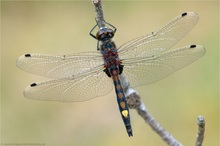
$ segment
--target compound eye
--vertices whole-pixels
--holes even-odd
[[[113,38],[114,34],[113,30],[112,29],[108,29],[107,31],[109,36],[112,38]]]
[[[99,41],[100,39],[100,38],[103,33],[102,31],[98,31],[96,35],[96,37]]]
[[[112,29],[104,28],[102,29],[101,29],[97,32],[96,37],[97,40],[101,40],[105,38],[113,38],[114,34],[114,31]]]
[[[111,38],[113,38],[114,34],[114,32],[111,32],[110,35]]]

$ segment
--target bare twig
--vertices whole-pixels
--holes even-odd
[[[128,81],[122,73],[120,77],[121,82],[125,95],[127,98],[128,105],[130,109],[136,109],[139,115],[144,119],[146,123],[148,123],[153,130],[162,138],[164,142],[168,144],[170,146],[182,146],[182,144],[178,141],[168,132],[159,124],[149,112],[146,108],[140,97],[135,89],[131,88]],[[96,18],[97,24],[99,28],[104,27],[105,27],[105,22],[103,13],[101,0],[92,0],[95,7],[96,14]],[[196,144],[199,143],[199,144],[195,146],[201,146],[200,142],[201,143],[202,143],[204,131],[204,123],[202,124],[199,123],[201,122],[198,122],[199,128],[198,137],[197,135],[197,140]],[[201,121],[201,117],[197,120],[200,121]]]
[[[96,21],[99,28],[104,27],[105,27],[105,23],[103,22],[105,22],[102,8],[102,1],[100,0],[93,0],[93,3],[95,7],[96,15]]]
[[[203,116],[199,116],[197,119],[198,130],[196,142],[195,146],[202,146],[203,141],[204,137],[205,127],[205,120]]]

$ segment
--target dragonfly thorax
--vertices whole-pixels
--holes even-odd
[[[115,43],[110,39],[106,39],[105,41],[101,41],[100,44],[100,49],[103,56],[105,70],[104,70],[105,72],[109,77],[120,74],[122,73],[123,67],[121,64],[121,60],[119,58]]]

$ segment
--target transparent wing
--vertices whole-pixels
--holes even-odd
[[[104,95],[108,93],[112,90],[113,86],[112,79],[108,77],[107,76],[101,67],[99,67],[94,69],[87,71],[81,75],[73,77],[63,78],[52,80],[36,83],[34,83],[27,87],[24,92],[24,96],[31,99],[40,100],[50,100],[68,102],[73,102],[84,101],[92,99],[96,97]]]
[[[132,87],[148,84],[155,82],[164,78],[178,70],[190,64],[198,59],[205,54],[205,49],[203,46],[195,45],[190,45],[192,46],[188,46],[168,51],[158,55],[154,55],[146,57],[142,57],[131,59],[127,59],[123,61],[124,68],[123,73],[130,83]]]
[[[165,51],[170,48],[183,38],[184,36],[190,32],[190,30],[194,27],[197,22],[199,18],[197,14],[194,12],[189,12],[181,14],[162,27],[159,30],[152,32],[152,34],[137,38],[126,43],[120,47],[119,47],[118,51],[120,55],[120,59],[122,60],[130,58],[139,57],[146,57],[154,55],[157,55]]]
[[[101,65],[104,64],[103,59],[100,53],[101,52],[84,52],[86,53],[82,53],[71,55],[53,55],[33,54],[27,54],[22,56],[18,58],[16,63],[19,68],[30,73],[56,79],[61,78],[65,78],[70,76],[74,76],[85,71]]]

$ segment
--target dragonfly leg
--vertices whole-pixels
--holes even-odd
[[[91,30],[89,34],[91,35],[89,36],[91,36],[97,40],[96,36],[93,34],[92,33],[94,29],[99,25],[97,23]]]
[[[113,28],[114,28],[114,34],[117,30],[117,28],[111,24],[107,22],[104,22],[107,24]]]

